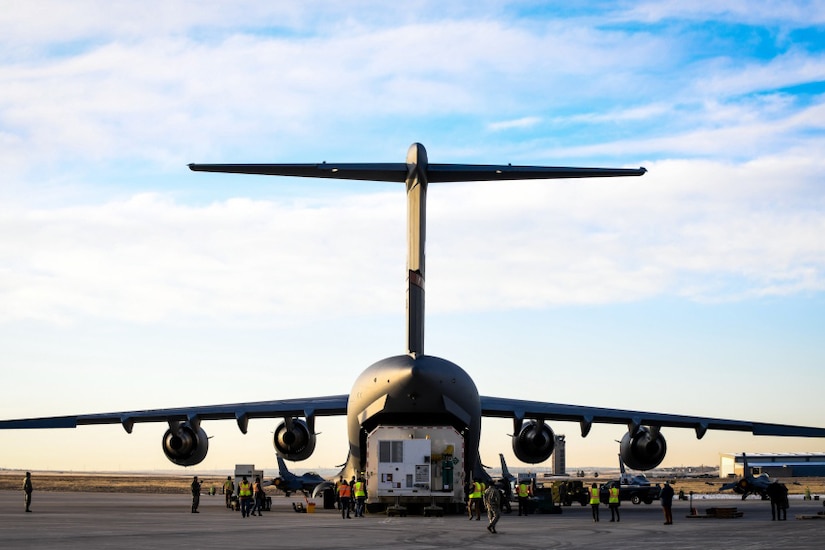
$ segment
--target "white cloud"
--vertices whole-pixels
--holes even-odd
[[[769,294],[825,291],[825,245],[820,238],[825,225],[825,199],[815,186],[822,162],[775,158],[739,165],[689,161],[655,162],[643,178],[597,181],[501,183],[431,186],[428,285],[431,311],[463,311],[542,307],[562,304],[611,303],[673,294],[696,300],[739,299]],[[158,195],[137,195],[125,201],[53,209],[11,208],[2,213],[3,234],[15,236],[0,247],[2,302],[5,321],[29,318],[66,322],[79,315],[146,322],[169,318],[260,319],[281,323],[308,317],[397,311],[403,294],[404,200],[401,188],[394,192],[310,203],[233,199],[200,207],[182,205]]]

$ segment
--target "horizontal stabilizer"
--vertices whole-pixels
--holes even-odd
[[[320,164],[189,164],[189,168],[194,171],[283,176],[395,182],[404,182],[414,166],[403,163],[384,163],[338,164],[322,163]],[[486,165],[462,164],[426,164],[426,177],[429,182],[448,182],[547,179],[639,176],[646,174],[646,169],[557,167],[540,166]]]

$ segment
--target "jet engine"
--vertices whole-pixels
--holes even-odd
[[[201,463],[208,452],[208,438],[204,430],[200,426],[196,428],[186,422],[175,427],[170,427],[163,436],[162,445],[164,453],[171,462],[180,466],[192,466]]]
[[[515,456],[521,461],[527,463],[539,463],[548,459],[551,455],[554,449],[555,440],[553,431],[545,422],[530,421],[524,423],[512,437],[512,445]]]
[[[280,455],[289,460],[298,461],[307,459],[314,451],[316,443],[316,437],[314,432],[305,421],[297,418],[287,419],[276,428],[273,443],[276,450]]]
[[[630,431],[624,435],[620,443],[620,451],[621,457],[627,467],[638,470],[649,470],[658,466],[663,460],[666,454],[667,446],[664,438],[657,428],[649,428],[641,425],[632,435]]]

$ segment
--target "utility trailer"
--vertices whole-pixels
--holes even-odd
[[[465,505],[464,476],[464,438],[451,426],[420,427],[400,426],[379,426],[367,436],[366,473],[369,505],[381,504],[386,506],[388,515],[405,515],[410,507],[420,511],[425,515],[442,515],[445,509],[452,510],[463,509]]]

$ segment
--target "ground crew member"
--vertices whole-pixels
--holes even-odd
[[[600,503],[599,490],[597,484],[593,483],[589,491],[590,493],[590,503],[592,511],[592,515],[595,522],[599,522],[599,507]]]
[[[667,480],[660,494],[661,503],[664,512],[665,520],[664,525],[671,525],[673,521],[672,518],[672,500],[675,492]]]
[[[339,488],[339,497],[341,504],[342,519],[350,519],[350,502],[352,493],[351,491],[351,487],[346,480],[343,480]]]
[[[23,486],[25,507],[25,512],[31,513],[30,507],[33,489],[30,472],[26,472]]]
[[[469,519],[472,520],[474,513],[476,516],[476,520],[480,520],[480,515],[484,490],[484,487],[479,478],[474,478],[471,492],[469,496],[468,505]]]
[[[356,503],[355,508],[355,517],[364,517],[364,512],[366,496],[366,483],[363,477],[359,477],[355,484],[353,489],[352,489]]]
[[[342,484],[343,478],[342,476],[339,476],[339,480],[336,483],[334,488],[337,507],[340,511],[341,509],[341,503],[339,493],[339,489]]]
[[[242,476],[242,480],[239,484],[239,498],[242,517],[247,517],[249,513],[252,495],[252,489],[251,485],[247,480],[246,476]]]
[[[501,492],[495,484],[484,491],[483,498],[483,502],[487,509],[489,523],[487,527],[488,531],[494,534],[497,532],[495,527],[501,516]]]
[[[231,476],[227,476],[227,480],[223,483],[223,491],[225,495],[225,502],[226,508],[231,508],[231,498],[234,492],[234,484],[232,480]]]
[[[620,521],[619,506],[620,508],[620,499],[619,495],[620,491],[618,485],[614,484],[609,487],[609,498],[608,503],[611,513],[611,522],[613,522],[615,517],[615,521]]]
[[[351,495],[350,500],[350,512],[354,512],[355,510],[355,500],[353,492],[356,481],[356,477],[354,474],[349,482],[349,483]]]
[[[192,506],[191,513],[199,513],[197,509],[199,505],[200,496],[201,488],[201,484],[195,475],[191,485],[192,499]]]
[[[530,492],[530,486],[524,481],[520,481],[517,488],[518,508],[518,516],[528,515],[528,507]]]
[[[255,476],[255,480],[252,486],[253,494],[250,515],[256,515],[256,510],[259,517],[261,516],[262,502],[262,497],[263,491],[260,480],[260,476]]]

